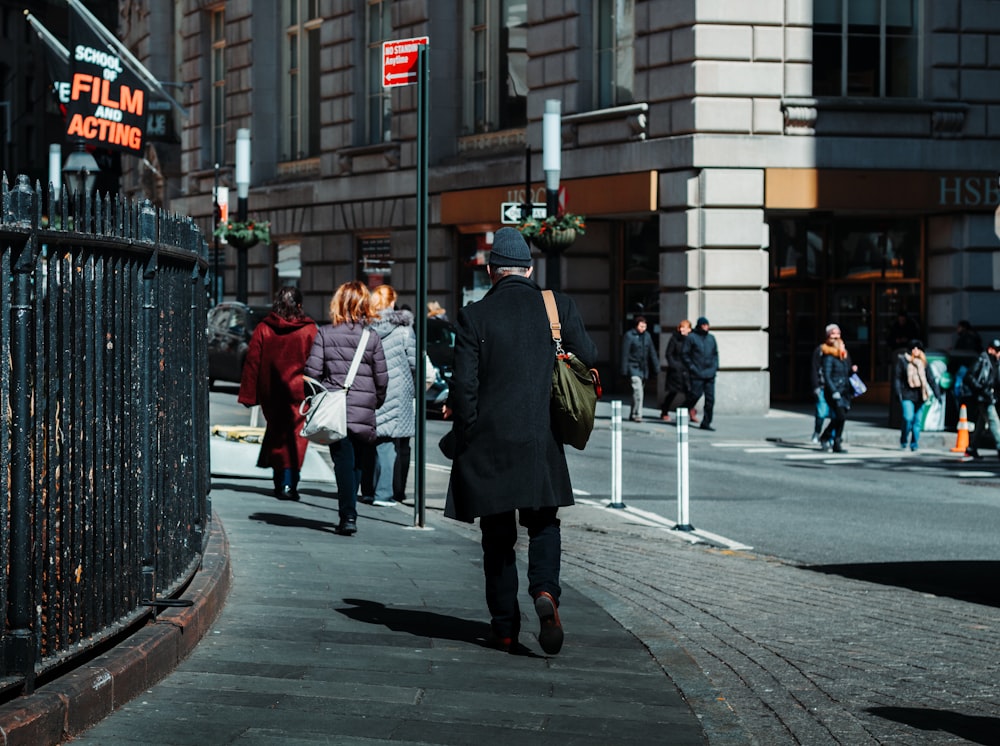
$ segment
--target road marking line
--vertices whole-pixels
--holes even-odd
[[[653,512],[627,506],[620,509],[609,509],[616,513],[628,514],[632,520],[648,527],[659,528],[672,531],[679,537],[693,544],[702,541],[716,545],[720,545],[727,549],[734,550],[749,550],[753,547],[707,531],[696,528],[690,531],[676,531],[676,523],[665,517]],[[579,503],[595,507],[609,507],[596,500],[580,499]]]

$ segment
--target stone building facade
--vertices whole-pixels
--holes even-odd
[[[150,146],[149,161],[162,165],[157,200],[212,227],[212,185],[232,183],[236,129],[250,128],[253,146],[250,215],[271,221],[273,245],[249,250],[250,302],[266,302],[279,283],[298,282],[311,313],[321,318],[336,285],[357,277],[393,284],[411,306],[415,296],[416,87],[381,88],[381,42],[428,36],[430,68],[428,297],[451,310],[480,296],[486,285],[482,262],[510,203],[544,202],[541,120],[546,100],[560,101],[562,116],[561,184],[566,210],[587,216],[587,232],[558,258],[559,284],[574,295],[600,348],[604,381],[625,392],[616,374],[620,335],[638,312],[647,316],[662,342],[680,319],[708,316],[719,343],[722,369],[717,388],[720,412],[764,413],[774,400],[802,400],[808,395],[808,359],[829,320],[838,322],[875,400],[888,399],[889,325],[902,311],[915,321],[930,347],[948,348],[957,320],[968,319],[986,336],[1000,332],[993,212],[1000,200],[1000,17],[995,0],[756,0],[550,0],[528,3],[511,0],[226,0],[121,2],[124,37],[161,77],[184,82],[189,119],[177,122],[179,146]],[[233,296],[234,249],[225,249],[225,297]],[[123,178],[126,191],[150,190],[136,172]],[[544,287],[551,266],[540,255],[536,277]]]

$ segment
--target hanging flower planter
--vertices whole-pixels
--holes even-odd
[[[586,227],[584,216],[567,213],[562,213],[555,216],[551,216],[543,219],[530,218],[521,223],[518,228],[524,237],[543,251],[559,251],[567,248],[574,243],[578,235],[584,235]]]
[[[270,242],[270,223],[266,221],[249,221],[245,222],[231,221],[219,223],[213,235],[224,239],[226,243],[238,249],[246,250],[262,242],[266,244]]]
[[[548,250],[555,249],[559,250],[567,248],[576,240],[577,234],[577,230],[573,228],[566,229],[551,229],[538,234],[531,238],[531,241],[542,250]]]

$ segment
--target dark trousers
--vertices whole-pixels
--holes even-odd
[[[396,449],[396,458],[393,477],[393,498],[401,502],[405,499],[406,485],[408,477],[411,454],[410,438],[396,438],[394,441]]]
[[[841,400],[833,400],[830,406],[830,421],[826,428],[821,436],[821,441],[826,442],[832,440],[835,447],[840,447],[841,445],[848,409],[844,405]]]
[[[692,378],[690,382],[690,391],[686,406],[689,410],[693,408],[700,398],[704,396],[703,416],[701,421],[703,426],[711,424],[713,418],[715,394],[714,395],[715,383],[715,378],[707,379]]]
[[[349,519],[357,519],[357,491],[361,476],[361,470],[358,458],[362,450],[357,447],[364,444],[357,444],[350,436],[330,445],[330,450],[337,487],[339,506],[339,517],[342,522]]]
[[[520,612],[518,602],[518,576],[516,564],[515,546],[517,539],[517,521],[514,510],[480,518],[482,537],[486,598],[495,634],[500,637],[516,637],[520,629]],[[519,523],[527,529],[529,538],[528,557],[528,571],[529,593],[533,598],[542,592],[549,592],[558,603],[561,590],[559,583],[561,548],[560,523],[557,516],[557,508],[520,509]]]

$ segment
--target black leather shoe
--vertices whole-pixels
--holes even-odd
[[[552,655],[557,654],[561,649],[563,642],[564,635],[555,600],[549,592],[540,592],[534,601],[535,610],[541,625],[538,637],[539,643],[545,653]]]
[[[342,520],[337,529],[337,533],[347,536],[352,536],[357,532],[356,519],[351,518],[351,519]]]
[[[715,428],[709,424],[705,423],[704,423],[700,425],[700,429],[708,431],[715,431]]]
[[[299,501],[300,497],[295,488],[290,485],[285,485],[280,489],[279,499],[293,501]]]

